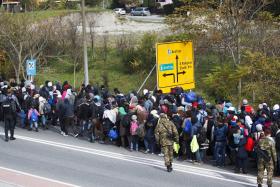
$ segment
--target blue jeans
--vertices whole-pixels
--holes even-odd
[[[35,128],[38,128],[38,122],[36,120],[35,122],[31,120],[30,121],[30,127],[32,130],[33,126],[34,123]]]
[[[144,139],[144,143],[146,150],[150,150],[151,153],[154,153],[155,149],[155,141],[149,138],[145,137]]]
[[[198,149],[195,153],[196,160],[197,162],[201,162],[200,150]]]
[[[224,142],[216,142],[215,145],[214,153],[216,161],[216,165],[219,166],[225,166],[225,153],[226,143]]]
[[[45,115],[41,115],[41,120],[42,126],[45,126],[46,124],[46,119]]]

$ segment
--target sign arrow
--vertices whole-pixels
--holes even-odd
[[[182,74],[184,75],[186,72],[185,71],[181,72],[179,72],[178,67],[178,60],[179,58],[177,54],[176,57],[176,63],[177,77],[177,83],[179,82],[178,78],[179,80],[179,75]]]
[[[172,73],[168,74],[164,73],[163,76],[163,77],[172,76],[173,76],[173,81],[175,84],[175,75]]]
[[[178,72],[178,75],[181,74],[185,75],[183,74],[187,73],[184,71],[182,72]]]

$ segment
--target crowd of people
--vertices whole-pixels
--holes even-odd
[[[104,144],[112,143],[127,148],[131,151],[142,151],[147,154],[157,154],[165,156],[165,162],[168,172],[172,171],[173,147],[177,145],[175,156],[180,160],[187,160],[194,163],[201,164],[211,159],[218,168],[229,164],[234,165],[236,173],[247,173],[249,159],[257,160],[258,173],[258,185],[262,185],[264,168],[268,174],[268,186],[272,186],[272,176],[275,168],[276,175],[280,175],[280,109],[277,103],[270,108],[266,103],[259,104],[258,108],[254,109],[249,103],[247,99],[243,99],[242,104],[239,108],[235,108],[229,100],[217,99],[215,104],[207,103],[202,97],[191,91],[185,92],[179,87],[171,89],[170,94],[163,94],[160,90],[150,91],[145,88],[141,94],[134,92],[123,94],[116,88],[111,92],[103,86],[99,87],[88,85],[83,85],[76,91],[66,80],[64,83],[47,81],[37,88],[32,82],[24,81],[18,84],[13,81],[0,80],[0,119],[5,122],[5,141],[14,140],[14,128],[16,124],[31,131],[39,132],[39,127],[46,130],[51,126],[60,126],[62,136],[85,137],[91,142],[98,142]],[[10,137],[7,135],[10,129]]]

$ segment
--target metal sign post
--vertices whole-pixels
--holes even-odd
[[[147,81],[149,77],[150,77],[156,66],[156,64],[155,64],[152,69],[149,73],[148,75],[138,90],[137,93],[138,94],[141,90]]]

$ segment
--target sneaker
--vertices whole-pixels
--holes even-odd
[[[162,153],[158,154],[158,156],[163,157],[164,155],[165,154]]]
[[[149,149],[148,149],[143,153],[148,154],[149,153]]]
[[[75,134],[74,136],[76,139],[79,135],[80,134]]]
[[[7,138],[5,138],[5,142],[8,142],[10,140]]]
[[[69,136],[68,135],[64,133],[63,136],[65,137]]]
[[[37,127],[35,131],[38,132],[38,128]]]
[[[14,137],[10,137],[10,140],[16,140],[16,138]]]

